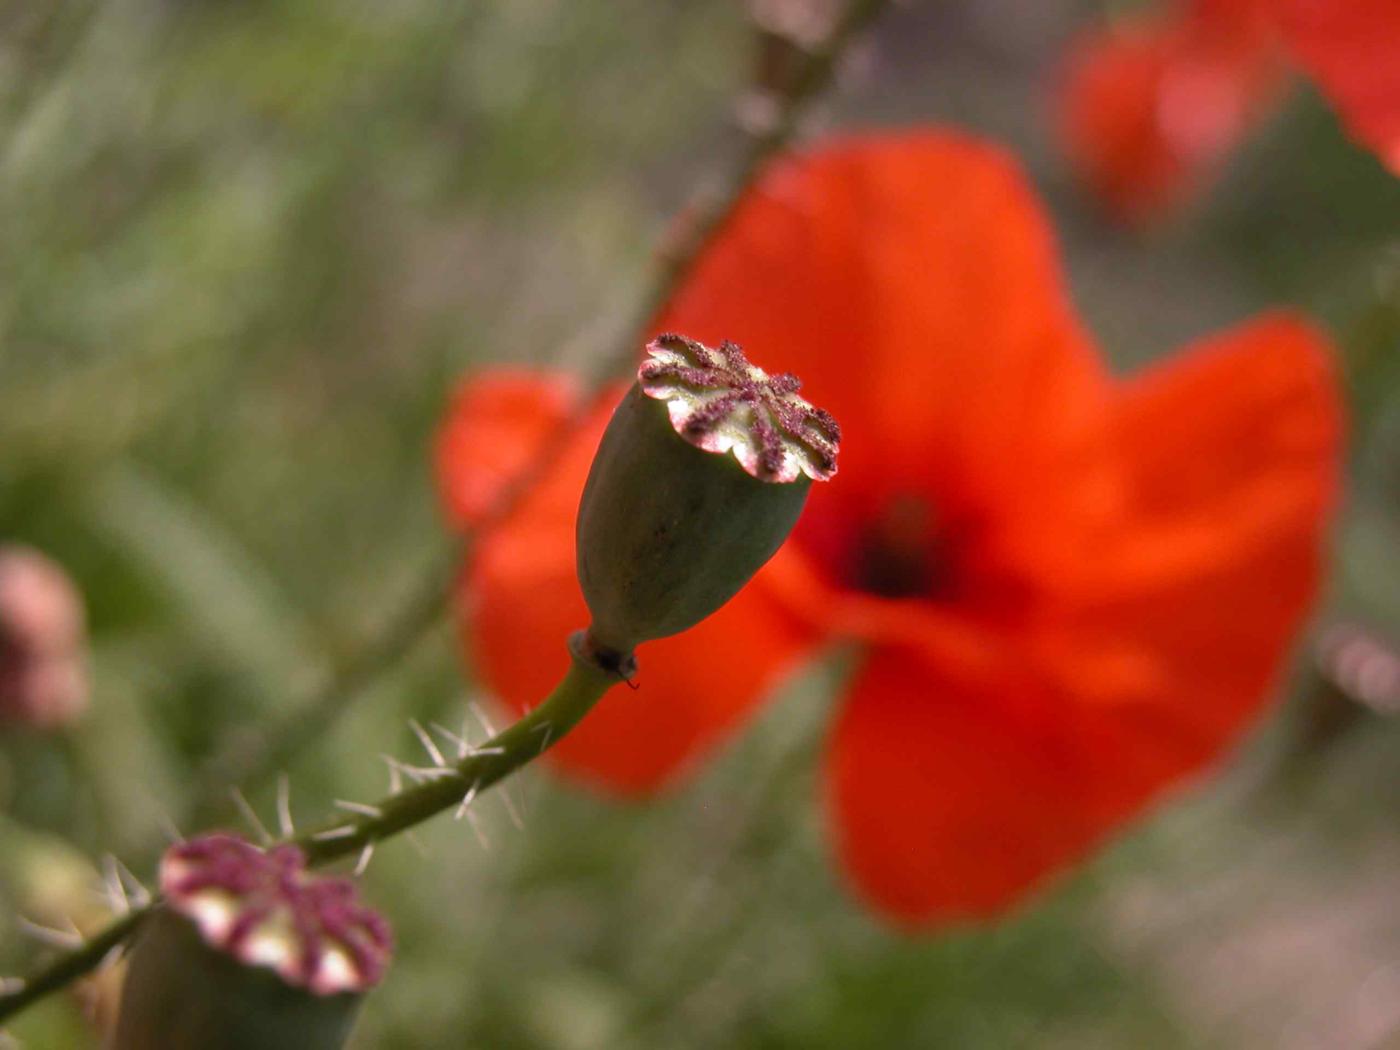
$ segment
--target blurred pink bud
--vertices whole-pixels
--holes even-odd
[[[16,722],[40,728],[53,728],[73,722],[87,708],[88,684],[85,666],[85,617],[81,596],[65,571],[46,556],[28,547],[9,545],[0,547],[0,722]]]
[[[763,32],[784,38],[803,49],[813,49],[828,37],[836,21],[839,8],[835,0],[749,0],[748,7],[751,20]]]
[[[1382,638],[1363,627],[1353,624],[1339,624],[1329,629],[1318,642],[1318,661],[1323,674],[1348,697],[1382,715],[1400,715],[1400,652]]]

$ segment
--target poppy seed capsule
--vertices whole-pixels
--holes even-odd
[[[634,384],[614,411],[592,463],[577,517],[578,577],[593,619],[588,638],[595,660],[623,670],[636,644],[683,631],[711,614],[731,598],[778,549],[798,519],[812,480],[826,481],[835,474],[840,430],[831,415],[796,396],[801,382],[792,374],[769,375],[750,363],[733,342],[715,349],[669,333],[653,340]]]
[[[283,845],[264,851],[234,836],[214,834],[178,844],[167,851],[159,870],[163,904],[138,930],[125,982],[113,1046],[115,1050],[233,1050],[251,1047],[268,1050],[340,1050],[348,1038],[362,994],[381,978],[391,948],[388,925],[378,914],[359,903],[350,880],[311,874],[300,849]]]

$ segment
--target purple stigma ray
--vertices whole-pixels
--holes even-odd
[[[756,479],[778,483],[791,482],[804,475],[814,480],[827,480],[835,474],[841,432],[830,413],[797,396],[802,381],[790,372],[771,376],[749,362],[740,345],[726,341],[716,349],[671,332],[657,337],[647,348],[649,356],[639,369],[638,378],[644,395],[665,402],[674,429],[684,440],[706,451],[721,453],[732,451],[741,466]]]
[[[309,873],[304,853],[294,846],[282,845],[265,851],[232,835],[211,834],[176,845],[161,859],[160,884],[168,906],[196,926],[205,942],[248,965],[270,968],[289,984],[320,995],[365,991],[381,979],[392,949],[392,935],[385,919],[358,901],[354,885],[347,879]]]

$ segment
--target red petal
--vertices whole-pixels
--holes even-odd
[[[1253,725],[1317,591],[1329,515],[1336,498],[1341,451],[1340,401],[1326,340],[1300,321],[1277,315],[1212,338],[1126,385],[1117,416],[1117,438],[1124,455],[1126,503],[1094,562],[1084,564],[1058,615],[1051,606],[1027,634],[998,636],[947,613],[940,625],[930,613],[893,648],[877,649],[852,690],[831,745],[829,788],[841,857],[861,892],[882,912],[907,925],[996,914],[1072,863],[1165,790],[1217,760]]]
[[[734,339],[769,370],[791,370],[804,380],[803,395],[834,413],[843,428],[840,474],[830,485],[816,486],[796,538],[817,564],[836,570],[857,529],[892,495],[923,495],[949,529],[976,532],[976,556],[961,560],[970,588],[987,595],[1024,585],[1023,575],[1048,572],[1044,560],[1060,525],[1079,519],[1093,472],[1096,427],[1103,423],[1110,386],[1070,307],[1050,225],[1016,163],[1000,149],[952,132],[916,131],[845,139],[774,165],[724,228],[657,325],[710,341]],[[1028,502],[1038,506],[1033,524],[1017,509]]]
[[[809,636],[774,606],[761,587],[751,584],[716,614],[684,634],[640,647],[638,689],[615,688],[553,754],[568,772],[620,793],[639,793],[660,787],[690,760],[717,745],[758,702],[809,642]],[[561,459],[508,520],[484,537],[459,593],[462,631],[484,680],[518,713],[544,699],[568,667],[567,636],[588,623],[588,614],[576,581],[574,517],[593,453],[620,391],[613,391]]]
[[[841,473],[871,469],[893,472],[913,460],[926,475],[930,460],[979,456],[1010,477],[1010,453],[1034,448],[1051,431],[1063,429],[1096,396],[1101,370],[1071,310],[1050,225],[1014,159],[996,146],[951,132],[913,131],[847,138],[775,164],[723,229],[656,324],[705,341],[735,340],[767,371],[793,371],[804,381],[803,396],[834,413],[848,435],[842,446]]]
[[[1400,175],[1400,5],[1393,0],[1274,0],[1284,37],[1300,63],[1313,76],[1357,139],[1375,151],[1394,174]]]
[[[1063,664],[1065,688],[1075,690],[1083,704],[1083,731],[1099,740],[1098,807],[1106,820],[1133,811],[1164,785],[1213,761],[1249,727],[1267,700],[1319,587],[1329,519],[1337,497],[1342,449],[1341,401],[1326,339],[1299,319],[1277,314],[1210,338],[1129,383],[1119,413],[1119,438],[1126,455],[1128,502],[1118,539],[1102,546],[1083,624],[1091,632],[1074,637]]]
[[[987,645],[980,662],[920,661],[893,649],[875,653],[856,680],[838,722],[828,755],[829,797],[840,858],[860,893],[879,911],[903,925],[915,926],[997,914],[1086,850],[1094,835],[1077,785],[1083,781],[1078,759],[1064,737],[1008,710],[1007,702],[1049,709],[1041,687],[1019,670],[1016,650]]]
[[[435,464],[440,497],[449,522],[458,529],[478,525],[492,512],[503,492],[533,460],[543,444],[567,418],[577,392],[577,382],[564,373],[547,374],[508,369],[500,369],[470,378],[457,392],[436,437]]]

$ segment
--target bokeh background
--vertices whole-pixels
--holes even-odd
[[[8,0],[0,4],[0,539],[38,546],[66,567],[85,596],[91,629],[91,710],[58,735],[0,729],[0,973],[19,973],[40,956],[13,916],[97,907],[82,868],[110,851],[147,875],[168,821],[180,825],[201,764],[233,734],[268,724],[394,615],[451,547],[438,519],[426,451],[453,383],[472,369],[503,362],[582,364],[593,333],[627,306],[671,214],[735,151],[734,108],[753,72],[755,33],[739,0],[281,0]],[[356,1047],[631,1048],[1206,1047],[1352,1050],[1400,1045],[1400,723],[1326,692],[1304,645],[1288,703],[1219,776],[1180,796],[1083,869],[998,924],[911,939],[884,929],[848,896],[829,862],[814,780],[835,659],[805,670],[715,766],[657,802],[618,806],[529,770],[512,788],[525,816],[519,831],[496,798],[481,805],[487,848],[451,820],[378,851],[365,888],[398,929],[398,963],[364,1010]],[[1297,303],[1327,322],[1365,370],[1356,380],[1350,492],[1321,623],[1360,623],[1393,641],[1400,633],[1400,358],[1374,313],[1400,238],[1400,183],[1346,139],[1325,103],[1304,83],[1234,156],[1215,189],[1149,232],[1109,224],[1074,187],[1056,148],[1049,101],[1067,40],[1111,5],[1066,0],[920,0],[897,7],[857,51],[807,129],[953,121],[1014,146],[1055,215],[1077,304],[1115,364],[1127,369],[1271,303]],[[380,753],[410,753],[409,716],[455,725],[476,688],[445,621],[287,766],[295,814],[316,821],[333,798],[372,799],[386,786]],[[96,1045],[75,996],[58,996],[18,1020],[11,1032],[30,1048]],[[263,782],[248,794],[270,820],[273,787]]]

